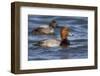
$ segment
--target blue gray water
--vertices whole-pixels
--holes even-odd
[[[28,18],[28,60],[47,60],[62,59],[79,59],[88,58],[88,17],[83,17],[67,16],[45,16],[33,15],[29,15]],[[59,27],[60,26],[66,26],[70,28],[71,30],[72,36],[71,34],[68,38],[70,42],[70,46],[66,48],[56,47],[50,48],[46,48],[38,46],[33,45],[33,44],[39,42],[37,41],[41,41],[45,39],[50,39],[54,37],[54,35],[33,35],[32,33],[32,29],[36,28],[42,25],[47,25],[49,24],[51,20],[53,20],[54,18],[57,22]],[[61,29],[57,28],[55,30],[55,34],[56,38],[60,38],[59,30]]]

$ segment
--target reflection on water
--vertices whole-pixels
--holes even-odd
[[[88,23],[88,18],[86,17],[73,17],[65,16],[67,17],[57,16],[38,16],[32,15],[30,16],[29,14],[28,19],[28,60],[43,60],[58,59],[78,59],[87,58],[88,56],[88,31],[87,33],[88,29],[87,25]],[[66,26],[70,28],[71,30],[72,35],[67,38],[69,39],[71,44],[70,45],[70,46],[66,48],[56,47],[50,48],[46,48],[38,46],[32,45],[35,43],[42,40],[46,39],[50,39],[54,37],[53,35],[32,35],[32,29],[38,27],[42,25],[48,25],[51,20],[53,20],[54,18],[57,22],[59,27],[60,26]],[[55,34],[56,38],[60,39],[60,35],[59,32],[60,28],[56,28],[55,30]]]

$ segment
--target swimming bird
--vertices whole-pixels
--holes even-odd
[[[43,41],[39,41],[38,45],[39,43],[39,46],[46,47],[55,47],[59,46],[66,47],[69,45],[70,45],[68,38],[69,34],[69,30],[70,31],[68,27],[62,27],[60,31],[61,40],[55,39],[57,38],[44,40]]]
[[[56,20],[52,20],[49,24],[50,25],[41,25],[41,26],[37,28],[32,30],[32,34],[54,34],[54,28],[55,28],[57,24]]]

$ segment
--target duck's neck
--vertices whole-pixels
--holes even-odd
[[[51,26],[49,26],[50,30],[51,30],[55,29]]]
[[[60,45],[61,46],[68,46],[70,44],[68,40],[69,39],[62,39]]]
[[[49,26],[51,29],[54,29],[56,25],[55,23],[50,23]]]

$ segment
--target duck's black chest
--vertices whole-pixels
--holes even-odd
[[[66,39],[63,39],[60,44],[60,46],[65,46],[70,45],[70,41]]]

